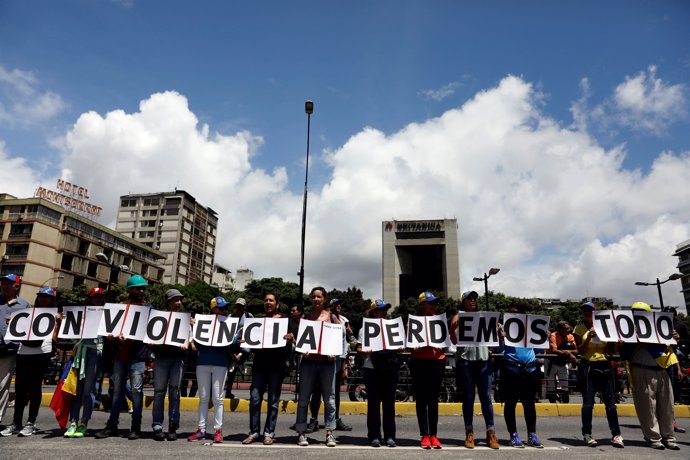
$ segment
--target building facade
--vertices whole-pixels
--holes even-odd
[[[458,236],[458,226],[456,218],[442,220],[398,221],[382,221],[383,277],[383,299],[396,307],[402,300],[412,297],[416,298],[421,292],[430,290],[443,293],[447,297],[458,299],[461,295],[460,288]]]
[[[154,249],[159,250],[165,254],[163,283],[186,285],[195,281],[203,281],[209,284],[213,283],[213,272],[217,234],[218,217],[215,211],[198,203],[195,198],[185,191],[179,191],[148,194],[137,194],[121,196],[116,221],[116,230]]]
[[[2,275],[16,273],[22,278],[21,296],[32,301],[39,288],[45,286],[68,290],[83,283],[88,287],[107,287],[109,283],[124,283],[132,273],[140,274],[153,283],[160,282],[163,275],[162,261],[166,257],[162,253],[95,222],[42,198],[19,198],[6,194],[0,194],[0,271]],[[110,263],[105,263],[102,259],[107,259]]]
[[[674,254],[679,260],[677,267],[680,273],[684,275],[681,279],[682,292],[684,297],[686,312],[690,312],[690,240],[686,240],[676,246],[676,250]]]
[[[218,287],[222,291],[226,291],[230,290],[234,288],[234,280],[231,271],[224,267],[218,264],[215,264],[212,279],[211,285]]]

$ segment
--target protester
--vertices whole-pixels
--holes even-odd
[[[499,449],[499,444],[495,434],[493,405],[491,398],[492,373],[489,348],[485,346],[458,346],[456,353],[456,369],[458,381],[464,383],[462,412],[466,431],[465,447],[471,449],[475,447],[475,439],[473,427],[473,419],[475,395],[475,389],[478,393],[486,428],[486,442],[488,447],[492,449]],[[476,312],[478,294],[474,291],[468,291],[462,294],[461,310],[465,312]],[[453,343],[457,343],[457,333],[459,317],[457,314],[451,322],[450,338]]]
[[[577,325],[573,332],[581,359],[578,365],[580,374],[582,378],[582,391],[583,403],[581,415],[582,421],[582,434],[586,445],[590,447],[598,447],[598,442],[592,435],[592,421],[595,396],[597,392],[601,392],[601,397],[604,403],[609,427],[612,435],[611,442],[614,447],[623,448],[624,442],[619,425],[617,410],[614,395],[614,376],[612,367],[607,356],[616,352],[618,344],[603,342],[597,337],[593,322],[593,312],[597,308],[592,302],[586,302],[581,305],[583,323]]]
[[[0,392],[0,422],[2,422],[9,400],[10,386],[16,363],[16,357],[17,351],[20,345],[18,342],[6,341],[4,339],[10,317],[12,313],[21,309],[31,308],[30,303],[24,299],[18,296],[21,283],[20,277],[15,274],[9,274],[0,277]]]
[[[645,441],[650,448],[661,450],[665,448],[672,450],[679,450],[674,433],[673,425],[674,413],[674,402],[672,384],[668,370],[678,363],[677,357],[670,346],[663,344],[641,343],[625,344],[622,351],[622,358],[628,360],[632,383],[632,387],[635,409]],[[651,311],[651,307],[643,302],[635,302],[632,306],[633,310]],[[673,335],[676,340],[680,337],[675,330]]]
[[[505,334],[502,330],[503,325],[499,324],[500,342],[499,352],[503,352],[502,366],[500,376],[501,382],[500,386],[504,404],[504,417],[510,437],[511,446],[524,449],[524,445],[517,431],[516,416],[515,411],[518,400],[522,403],[528,434],[527,445],[536,448],[544,448],[536,433],[536,425],[537,417],[535,405],[535,397],[541,382],[537,371],[539,366],[534,349],[510,346],[505,344],[504,340]],[[525,306],[512,304],[509,308],[509,313],[525,313]]]
[[[411,352],[409,365],[416,407],[416,412],[421,438],[421,447],[425,449],[439,449],[443,446],[437,436],[438,420],[438,408],[440,387],[445,371],[445,355],[442,349],[429,346],[413,349]],[[430,292],[422,292],[418,298],[419,315],[424,316],[433,316],[437,314],[436,307],[439,299]]]
[[[230,347],[230,355],[228,372],[228,376],[226,380],[226,388],[225,397],[229,399],[234,399],[235,397],[232,391],[234,384],[237,371],[239,366],[243,365],[250,353],[241,347],[239,343],[233,343]],[[246,300],[243,298],[238,298],[235,303],[235,310],[230,317],[239,318],[238,328],[237,330],[238,338],[242,336],[245,318],[253,318],[252,314],[246,311]]]
[[[677,343],[673,348],[679,361],[677,364],[668,368],[673,388],[674,404],[681,404],[681,393],[682,371],[680,361],[685,357],[690,356],[690,331],[685,322],[678,317],[677,308],[671,307],[666,310],[673,314],[673,325],[674,329],[678,335]],[[674,418],[673,428],[674,426],[674,432],[682,433],[686,433],[687,430],[679,425]]]
[[[52,344],[57,335],[58,328],[57,321],[52,335],[44,339],[22,341],[17,352],[17,358],[15,384],[15,399],[13,423],[0,433],[3,436],[10,436],[18,432],[20,436],[31,436],[39,430],[35,425],[42,399],[42,382],[49,365],[53,351]],[[35,309],[56,307],[56,291],[49,287],[41,287],[38,292],[34,306]],[[24,410],[28,401],[29,407],[27,423],[18,431],[22,425]]]
[[[148,348],[146,344],[138,340],[126,339],[122,335],[118,337],[108,336],[107,340],[113,345],[115,357],[113,365],[113,373],[111,377],[113,389],[112,405],[109,418],[105,428],[94,435],[99,439],[107,438],[118,434],[119,413],[125,398],[127,380],[129,379],[132,396],[132,414],[131,427],[128,436],[129,441],[140,439],[143,404],[143,384]],[[152,305],[145,302],[145,291],[148,283],[141,275],[133,275],[127,280],[128,300],[127,307],[134,305],[146,306],[150,309]]]
[[[241,443],[246,445],[255,442],[263,435],[263,445],[272,445],[274,440],[282,386],[293,341],[298,329],[289,329],[285,338],[287,342],[284,347],[255,350],[252,367],[252,380],[250,388],[250,429],[249,434]],[[264,314],[266,318],[286,318],[279,311],[279,295],[273,292],[268,292],[263,295]],[[263,434],[261,434],[261,408],[263,397],[267,391],[267,414]]]
[[[197,428],[193,434],[188,437],[189,442],[206,439],[206,430],[210,399],[212,400],[214,409],[214,443],[223,443],[222,429],[223,425],[224,395],[223,390],[228,372],[227,348],[208,346],[192,342],[191,346],[198,351],[196,372],[199,392],[199,402],[198,411],[199,419]],[[229,304],[223,297],[218,296],[212,299],[210,303],[211,313],[220,316],[227,316]]]
[[[369,443],[373,447],[380,447],[383,441],[387,447],[396,447],[395,399],[399,368],[398,351],[394,350],[384,350],[372,352],[363,352],[362,347],[364,327],[359,330],[359,337],[356,350],[365,357],[363,367],[364,377],[367,393],[367,426]],[[392,304],[379,300],[372,301],[367,317],[377,319],[385,319]],[[383,419],[383,439],[381,436],[381,429]],[[381,419],[381,408],[383,412]]]
[[[295,429],[298,433],[298,445],[308,447],[309,443],[306,435],[307,421],[307,413],[310,399],[314,390],[316,382],[319,382],[324,402],[324,408],[326,436],[326,447],[336,447],[336,441],[332,431],[336,428],[335,419],[335,386],[336,362],[335,357],[313,353],[305,353],[300,364],[300,380],[298,406],[296,418]],[[322,287],[314,287],[310,293],[312,309],[305,317],[306,320],[337,324],[341,324],[337,317],[326,308],[326,290]]]
[[[569,385],[568,364],[577,361],[577,346],[574,337],[571,332],[571,325],[564,321],[560,321],[557,325],[556,331],[549,334],[549,353],[558,356],[548,359],[547,384],[547,396],[550,402],[554,403],[559,400],[565,403],[569,402]]]
[[[158,345],[151,347],[154,354],[154,399],[152,413],[153,438],[158,441],[168,440],[173,441],[177,440],[177,432],[180,422],[180,387],[185,366],[185,361],[187,346]],[[183,296],[178,289],[170,289],[165,292],[165,310],[169,312],[179,312],[183,307]],[[168,420],[169,426],[167,434],[163,432],[163,425],[166,390],[168,395]]]
[[[87,435],[87,427],[93,411],[96,399],[96,382],[100,372],[103,347],[103,337],[99,336],[93,339],[82,339],[77,342],[73,350],[73,361],[72,368],[78,371],[78,379],[75,396],[72,401],[68,427],[64,434],[65,438],[81,438]],[[105,291],[100,288],[91,288],[88,294],[86,304],[90,306],[103,306],[105,302]]]

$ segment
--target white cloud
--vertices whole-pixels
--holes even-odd
[[[66,105],[59,95],[51,91],[43,91],[39,90],[40,83],[33,73],[17,69],[9,70],[0,65],[0,124],[5,124],[10,126],[31,124],[52,118],[64,110]]]
[[[0,168],[0,193],[6,193],[18,197],[24,197],[33,196],[35,190],[39,183],[38,175],[27,163],[26,159],[19,157],[13,157],[7,150],[4,142],[0,139],[0,164],[2,164],[2,168]]]
[[[462,284],[466,288],[480,288],[470,280],[492,266],[501,267],[501,273],[492,279],[491,288],[514,295],[560,297],[609,296],[623,304],[643,297],[656,304],[654,290],[640,292],[632,283],[670,274],[675,270],[674,246],[690,236],[690,190],[686,185],[690,172],[690,154],[660,153],[648,174],[623,169],[624,149],[603,150],[587,132],[567,129],[543,114],[543,98],[524,80],[509,75],[495,87],[484,90],[458,108],[421,123],[411,123],[389,136],[371,127],[354,134],[343,146],[323,154],[333,173],[322,188],[310,190],[305,271],[307,286],[317,283],[340,288],[357,285],[369,296],[381,296],[381,221],[391,219],[459,218]],[[271,172],[254,168],[250,161],[264,140],[245,131],[229,136],[214,134],[190,111],[186,99],[176,92],[153,94],[134,114],[116,110],[103,116],[92,112],[83,114],[64,138],[63,175],[89,188],[94,201],[105,208],[106,218],[112,220],[120,194],[170,190],[176,185],[219,213],[219,240],[216,260],[227,267],[251,267],[257,276],[279,276],[295,281],[298,268],[302,197],[288,191],[286,170],[280,166]],[[668,304],[680,304],[679,286],[667,285],[665,296]]]
[[[428,100],[433,100],[439,102],[455,94],[456,90],[462,85],[458,82],[451,82],[437,89],[432,89],[420,90],[417,94],[421,97]]]

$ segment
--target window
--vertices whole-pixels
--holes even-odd
[[[152,216],[157,216],[158,212],[158,210],[157,209],[154,209],[150,210],[144,210],[142,211],[142,215],[143,217]]]
[[[154,236],[154,232],[152,231],[140,231],[139,234],[139,238],[153,238]]]
[[[63,254],[62,257],[61,265],[61,269],[71,271],[72,269],[73,256],[70,254]]]
[[[21,263],[22,264],[4,263],[1,266],[0,274],[3,275],[12,274],[16,274],[23,278],[25,264]]]
[[[179,209],[177,208],[164,208],[162,211],[162,215],[175,216],[179,215]]]
[[[121,200],[121,207],[136,207],[137,200],[135,199],[125,199]]]
[[[15,239],[30,238],[32,233],[33,227],[33,223],[12,223],[10,228],[9,237],[11,239]]]
[[[87,275],[91,277],[96,277],[97,270],[98,264],[97,262],[89,261],[87,271]]]
[[[80,240],[78,252],[80,255],[87,256],[90,246],[90,242],[85,240]]]
[[[146,206],[158,206],[159,204],[159,199],[157,198],[146,198],[143,203],[145,207]]]

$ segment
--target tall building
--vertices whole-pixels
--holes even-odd
[[[166,256],[156,250],[43,198],[19,198],[6,194],[0,194],[0,273],[4,275],[14,273],[22,278],[21,296],[32,302],[40,286],[48,286],[68,290],[83,283],[88,287],[106,287],[111,283],[124,283],[131,273],[141,274],[151,282],[160,282],[163,275],[162,261]]]
[[[429,290],[441,292],[446,296],[458,299],[460,295],[458,227],[456,218],[442,220],[396,221],[386,221],[382,222],[383,256],[383,290],[384,300],[395,306],[399,305],[401,301],[410,297],[417,297],[421,292]]]
[[[683,294],[686,308],[686,312],[690,312],[690,239],[677,245],[674,255],[679,258],[679,262],[677,266],[680,272],[684,275],[681,279],[682,292]]]
[[[245,290],[246,286],[252,281],[254,276],[253,271],[247,268],[238,268],[236,272],[235,280],[233,285],[235,290],[241,291]]]
[[[195,198],[185,191],[179,190],[172,192],[145,194],[137,194],[121,196],[117,215],[116,230],[152,248],[159,250],[165,254],[163,283],[185,285],[198,280],[211,284],[212,280],[217,234],[218,217],[215,211],[198,203]]]

